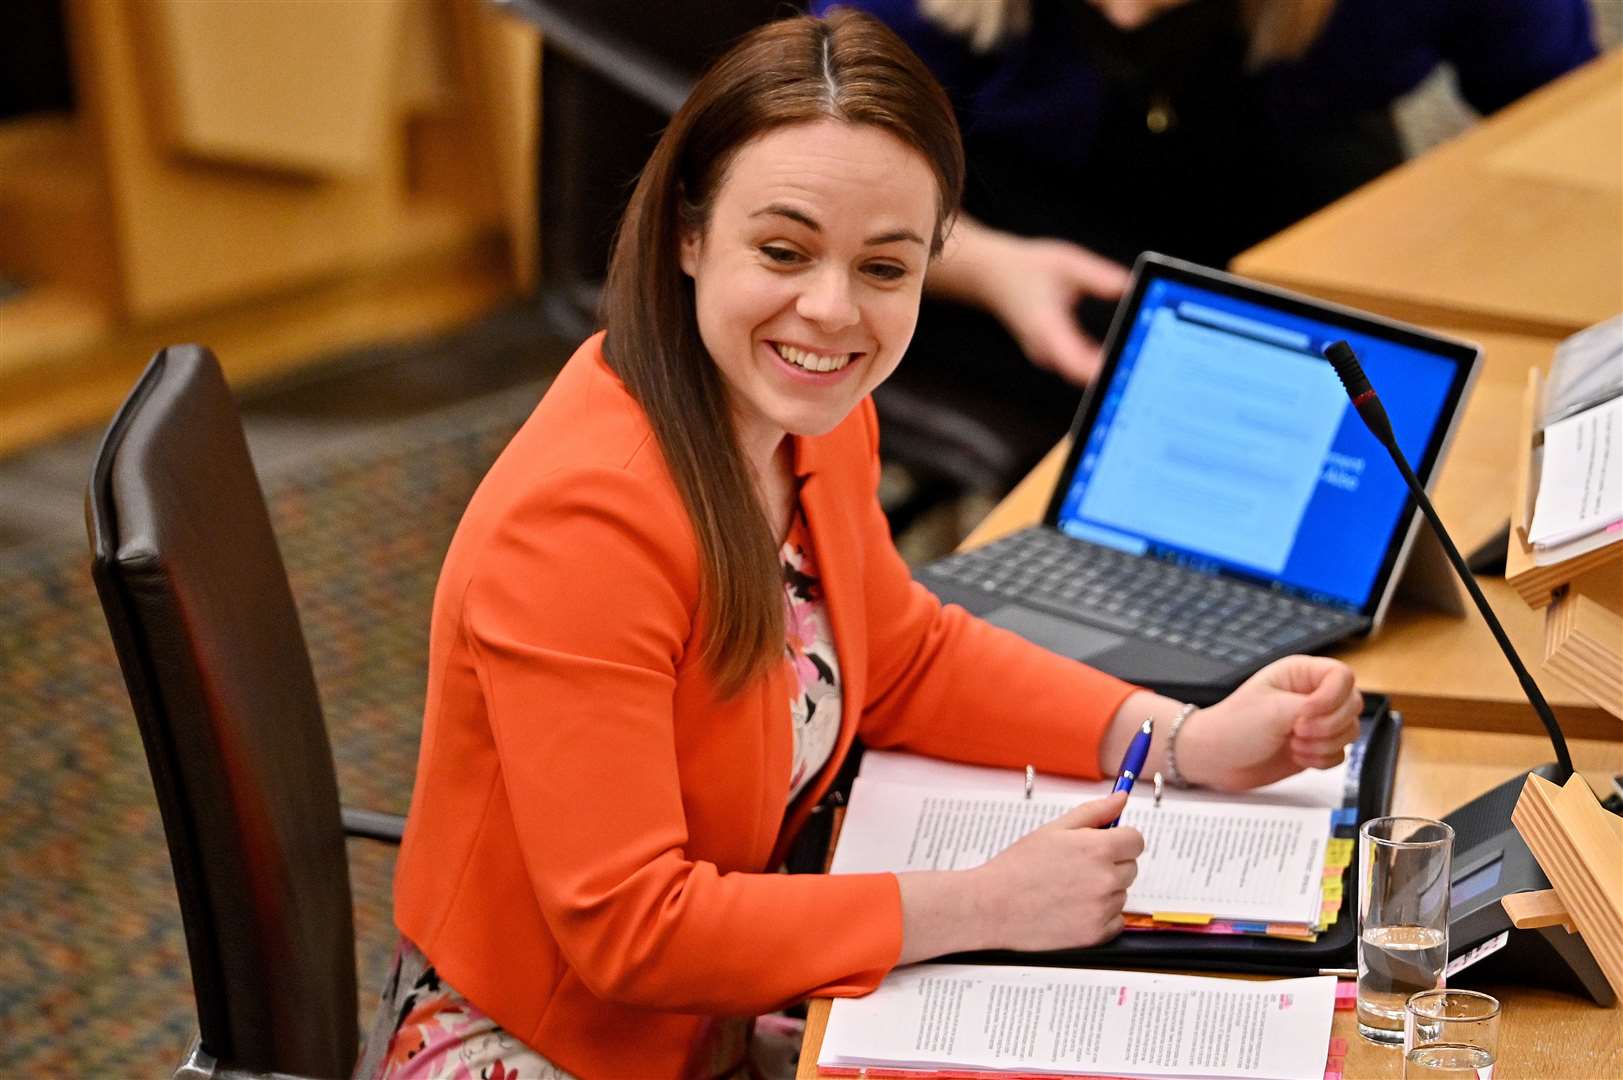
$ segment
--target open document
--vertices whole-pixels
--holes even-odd
[[[1042,968],[925,964],[895,970],[869,997],[834,1001],[817,1065],[823,1072],[988,1070],[1029,1075],[1103,1075],[1117,1077],[1239,1077],[1266,1080],[1319,1080],[1324,1075],[1334,1007],[1335,979],[1328,976],[1263,982],[1160,974]]]
[[[1328,809],[1196,801],[1162,802],[1130,800],[1121,821],[1142,831],[1146,845],[1137,878],[1127,892],[1126,911],[1145,914],[1192,913],[1259,923],[1317,924],[1323,903],[1322,882],[1331,821]],[[939,788],[883,781],[860,775],[855,782],[830,873],[966,869],[982,864],[1026,834],[1072,809],[1077,800],[1050,796],[1032,798],[975,788]]]

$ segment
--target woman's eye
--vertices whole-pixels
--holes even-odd
[[[877,279],[888,282],[898,280],[905,276],[907,272],[905,267],[891,263],[872,263],[865,268],[866,272]]]
[[[781,265],[792,265],[800,260],[800,254],[790,249],[769,245],[763,245],[758,249],[768,260]]]

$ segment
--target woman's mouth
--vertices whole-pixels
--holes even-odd
[[[782,360],[793,367],[806,372],[817,374],[826,374],[841,371],[859,354],[847,352],[843,353],[823,353],[815,352],[781,342],[769,342],[772,348]]]

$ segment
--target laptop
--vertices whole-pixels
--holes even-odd
[[[1364,428],[1321,349],[1339,338],[1353,345],[1390,415],[1401,447],[1429,492],[1479,366],[1477,346],[1148,252],[1140,257],[1105,342],[1105,365],[1073,422],[1071,449],[1041,524],[918,569],[915,577],[936,594],[1046,647],[1133,682],[1195,701],[1212,701],[1277,656],[1316,650],[1379,628],[1419,522],[1417,507],[1387,453]]]

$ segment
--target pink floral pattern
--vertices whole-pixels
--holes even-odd
[[[574,1076],[513,1036],[438,976],[427,957],[404,937],[397,948],[393,970],[382,997],[375,1026],[355,1075],[358,1080],[575,1080]],[[710,1027],[698,1058],[698,1075],[737,1080],[756,1075],[751,1056],[753,1021],[748,1018],[718,1018]]]
[[[789,799],[796,797],[830,758],[839,733],[842,701],[838,661],[817,567],[811,552],[804,516],[797,510],[780,554],[784,577],[786,612],[786,656],[795,675],[790,704],[793,750]]]

